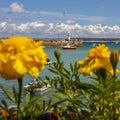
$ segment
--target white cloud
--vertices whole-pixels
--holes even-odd
[[[61,13],[49,11],[31,11],[25,10],[24,5],[16,2],[13,2],[11,5],[6,8],[0,8],[0,13],[1,11],[0,18],[0,36],[8,36],[12,34],[19,35],[24,35],[32,37],[57,37],[59,33],[59,37],[66,37],[67,32],[70,32],[72,37],[116,37],[120,37],[120,26],[116,25],[109,26],[104,24],[114,24],[114,21],[116,21],[116,24],[120,24],[120,19],[118,18],[112,18],[114,17],[109,18],[100,16],[88,16],[86,15],[69,13],[68,11],[62,12]],[[24,14],[19,14],[13,15],[15,14],[8,14],[11,13],[22,13]],[[101,8],[103,8],[105,6],[101,4]]]
[[[2,22],[1,24],[0,22],[0,33],[4,34],[8,34],[8,35],[12,34],[14,33],[12,32],[17,30],[17,28],[16,24],[11,24],[6,22]]]
[[[103,25],[99,24],[93,25],[85,25],[83,26],[79,24],[75,23],[73,24],[59,23],[53,24],[55,23],[46,23],[39,21],[35,21],[37,22],[29,22],[22,24],[17,25],[10,22],[1,22],[0,25],[0,34],[6,36],[8,36],[12,34],[17,35],[25,35],[31,37],[37,37],[35,38],[42,37],[57,37],[59,34],[59,37],[66,37],[67,32],[69,32],[71,33],[71,37],[100,37],[104,38],[103,37],[107,38],[111,37],[115,38],[116,37],[120,37],[120,26],[116,25],[112,26]]]
[[[67,24],[75,24],[75,21],[71,20],[68,20],[64,22]]]
[[[11,4],[10,7],[10,11],[14,13],[22,13],[24,10],[24,6],[21,4],[19,4],[15,2]]]

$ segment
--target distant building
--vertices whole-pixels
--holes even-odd
[[[67,40],[70,41],[71,37],[70,39],[70,33],[68,32],[67,36]]]

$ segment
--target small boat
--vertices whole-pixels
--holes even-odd
[[[68,45],[61,47],[64,49],[69,49],[67,50],[71,49],[69,50],[74,50],[78,48],[75,46]]]
[[[93,43],[92,46],[95,47],[96,45],[96,43]]]
[[[24,89],[25,93],[33,94],[37,92],[42,93],[49,89],[50,87],[51,89],[51,86],[46,80],[42,81],[38,79],[35,79],[31,81],[31,82],[24,86]]]
[[[48,58],[47,59],[46,65],[50,65],[54,63],[56,63]]]

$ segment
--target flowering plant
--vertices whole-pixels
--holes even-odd
[[[61,116],[58,118],[64,119],[64,118],[72,120],[102,120],[119,120],[120,118],[120,108],[119,104],[120,98],[120,81],[117,76],[119,72],[118,68],[119,59],[119,55],[117,51],[110,51],[108,47],[104,44],[100,44],[94,48],[91,48],[88,52],[88,56],[74,64],[75,65],[70,64],[70,70],[66,69],[64,66],[64,62],[61,61],[60,56],[60,51],[58,50],[55,51],[55,56],[57,59],[57,63],[56,63],[52,66],[50,66],[49,70],[53,73],[57,75],[57,77],[51,80],[48,80],[51,82],[51,86],[56,89],[56,93],[57,100],[59,99],[58,103],[60,103],[60,107],[62,104],[63,111],[61,111]],[[89,76],[88,82],[86,81],[81,81],[80,74],[81,76],[81,74],[85,76]],[[69,114],[64,113],[66,110]]]
[[[108,47],[103,44],[99,44],[101,45],[96,46],[96,48],[93,48],[88,51],[88,56],[84,59],[78,62],[80,69],[81,74],[90,76],[91,83],[94,89],[92,93],[86,94],[86,99],[88,100],[92,114],[90,116],[91,119],[102,119],[119,120],[120,118],[120,109],[118,103],[119,100],[120,102],[120,95],[119,97],[120,89],[120,81],[117,76],[117,73],[119,73],[119,71],[117,68],[117,67],[119,60],[119,55],[117,51],[110,51]],[[93,75],[94,73],[94,77],[92,77]]]
[[[44,69],[47,57],[47,55],[44,51],[44,48],[41,41],[37,42],[34,40],[33,39],[21,36],[14,36],[7,39],[0,41],[0,76],[6,80],[15,80],[15,78],[18,82],[19,88],[18,94],[15,88],[13,86],[13,92],[15,97],[12,97],[12,96],[8,90],[5,87],[1,86],[1,87],[6,94],[9,99],[13,102],[17,104],[17,114],[15,111],[15,118],[18,119],[20,118],[22,114],[20,113],[22,112],[20,108],[21,102],[22,85],[23,77],[25,74],[29,74],[32,77],[36,77],[39,75],[39,71],[43,70]],[[8,110],[4,109],[2,113],[4,117],[5,116],[10,117]],[[1,102],[5,105],[3,106],[7,106],[4,100]]]
[[[117,76],[119,72],[118,68],[118,64],[120,59],[119,55],[117,51],[110,51],[107,45],[101,44],[89,50],[87,55],[84,59],[77,62],[73,64],[70,64],[70,68],[65,68],[64,63],[61,59],[61,54],[60,50],[56,50],[54,53],[57,62],[47,67],[49,71],[56,75],[54,78],[49,78],[49,76],[46,76],[46,79],[53,89],[54,93],[50,95],[50,100],[41,102],[39,97],[31,99],[31,97],[28,93],[25,97],[25,101],[21,103],[21,99],[22,79],[24,74],[28,74],[33,77],[38,75],[41,70],[43,69],[46,62],[47,55],[44,53],[43,48],[41,42],[37,42],[37,43],[30,39],[24,37],[16,36],[6,40],[0,43],[0,58],[1,56],[0,65],[0,76],[8,80],[13,79],[17,79],[19,86],[19,92],[16,91],[14,87],[13,90],[14,97],[12,97],[8,90],[1,86],[1,87],[6,94],[10,100],[17,104],[17,109],[10,108],[4,109],[8,107],[5,101],[2,101],[3,105],[4,106],[0,105],[2,109],[1,113],[0,118],[4,120],[31,120],[35,119],[36,120],[40,120],[39,114],[43,120],[46,114],[46,120],[84,120],[120,120],[120,107],[119,103],[120,99],[120,81]],[[81,75],[89,76],[88,82],[81,80]],[[11,69],[7,70],[6,64]]]

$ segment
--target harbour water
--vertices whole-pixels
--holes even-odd
[[[78,48],[75,50],[64,50],[61,48],[45,48],[45,51],[48,55],[49,59],[53,60],[54,61],[55,61],[54,52],[55,50],[59,49],[61,52],[61,60],[63,61],[66,68],[69,69],[69,64],[71,63],[73,64],[78,61],[83,59],[88,53],[88,50],[93,47],[94,47],[98,44],[100,44],[99,42],[95,43],[89,42],[85,42],[87,43],[83,43],[83,46],[79,48]],[[17,90],[18,86],[18,84],[16,80],[7,80],[7,81],[1,78],[0,79],[0,85],[2,85],[6,87],[7,89],[11,91],[12,90],[12,86],[15,86]],[[110,50],[120,50],[120,43],[110,42],[107,42],[103,44],[107,44],[105,45],[108,46]],[[52,77],[52,74],[48,71],[47,66],[46,66],[45,70],[41,71],[40,74],[41,79],[43,76],[43,79],[46,75]],[[23,82],[23,86],[29,83],[32,79],[32,78],[27,75],[25,75],[24,78]],[[0,90],[0,100],[2,99],[6,99],[6,97],[1,89]],[[120,66],[119,64],[118,68]]]

